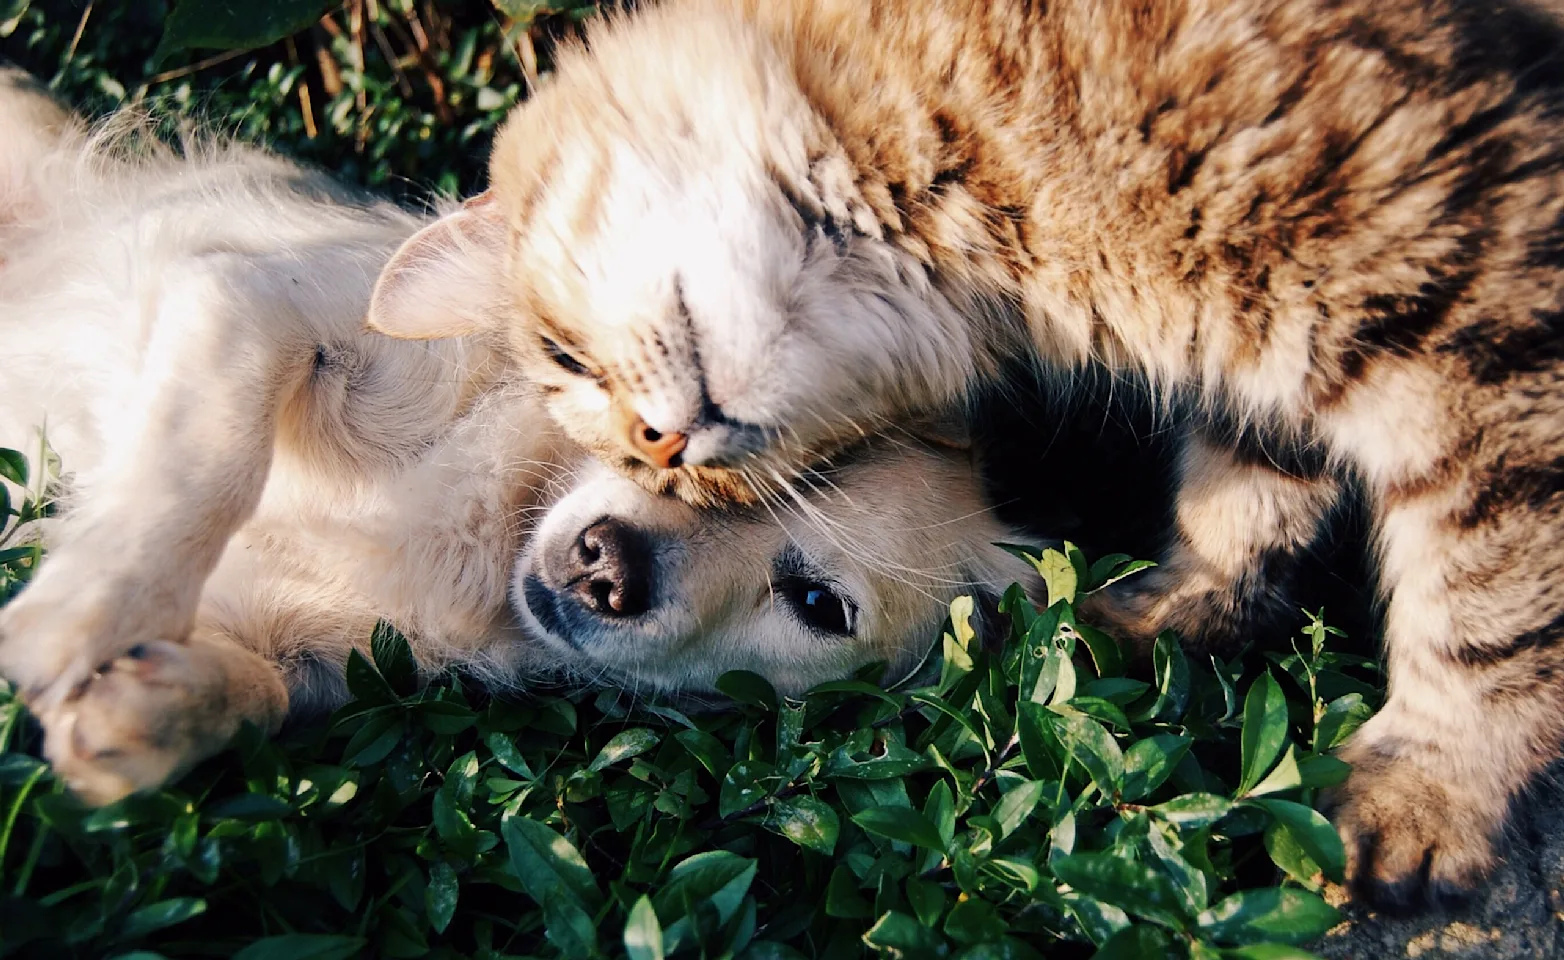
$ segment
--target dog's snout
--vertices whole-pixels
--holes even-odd
[[[569,552],[567,575],[571,594],[578,603],[600,616],[611,617],[634,617],[650,610],[652,586],[651,570],[653,561],[651,545],[645,533],[617,519],[604,517],[580,532]]]
[[[648,463],[660,469],[671,469],[681,465],[683,453],[688,443],[687,435],[680,432],[665,433],[658,431],[637,417],[630,428],[630,443]]]

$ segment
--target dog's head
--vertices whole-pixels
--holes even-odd
[[[967,456],[948,450],[883,444],[869,447],[851,463],[815,476],[813,489],[791,489],[758,506],[725,510],[695,509],[672,497],[658,497],[604,467],[590,465],[575,488],[551,509],[515,566],[511,597],[527,628],[580,677],[647,692],[704,693],[724,671],[742,669],[761,674],[787,695],[878,661],[888,662],[887,679],[904,677],[922,662],[954,597],[975,594],[981,609],[992,610],[1002,590],[1015,580],[1030,584],[1035,574],[993,543],[1014,538],[985,506],[980,481]]]

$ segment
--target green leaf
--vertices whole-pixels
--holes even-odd
[[[1303,849],[1294,838],[1292,833],[1281,824],[1273,822],[1265,831],[1263,837],[1264,845],[1273,862],[1287,875],[1311,890],[1319,891],[1323,877],[1320,867]]]
[[[727,923],[738,910],[756,874],[756,861],[721,849],[692,855],[674,867],[667,880],[653,895],[653,904],[659,917],[672,920],[665,929],[665,943],[671,953],[693,933],[691,919],[699,905],[708,901],[715,910],[719,923]]]
[[[642,754],[655,747],[661,741],[661,736],[651,729],[642,727],[623,730],[608,741],[591,762],[587,769],[593,772],[600,771],[613,764]]]
[[[1051,607],[1038,615],[1033,621],[1022,641],[1022,653],[1018,704],[1027,702],[1046,703],[1054,693],[1062,664],[1067,658],[1054,642],[1063,609]]]
[[[650,898],[643,894],[631,909],[623,933],[623,940],[629,960],[663,960],[664,955],[663,932]]]
[[[579,851],[566,839],[544,824],[515,815],[503,821],[502,832],[509,855],[511,873],[520,883],[525,892],[542,906],[547,894],[557,890],[567,893],[572,900],[587,910],[594,911],[602,901],[602,896],[591,873]]]
[[[771,789],[764,781],[777,779],[774,768],[770,764],[756,760],[746,760],[734,764],[724,776],[719,797],[719,816],[729,818],[759,803],[771,794]]]
[[[1085,592],[1095,592],[1144,569],[1156,566],[1154,562],[1134,559],[1124,554],[1110,554],[1099,559],[1090,566]]]
[[[400,699],[374,667],[356,648],[349,652],[345,672],[345,676],[350,693],[358,700],[372,704],[383,704],[396,703]]]
[[[207,902],[201,898],[181,897],[166,900],[135,910],[126,918],[121,928],[120,937],[126,940],[136,940],[156,931],[181,923],[207,911]]]
[[[8,448],[0,447],[0,477],[13,483],[25,489],[28,485],[29,474],[27,458],[18,451]]]
[[[993,816],[999,824],[1002,837],[1007,837],[1017,829],[1032,813],[1043,796],[1045,787],[1053,785],[1037,780],[1027,780],[1013,787],[1003,795],[994,809]]]
[[[437,933],[443,933],[453,917],[459,898],[459,883],[455,872],[449,863],[439,859],[431,865],[429,879],[424,892],[425,911],[432,929]]]
[[[923,814],[908,808],[896,806],[877,806],[862,811],[851,818],[855,824],[869,833],[921,847],[938,852],[944,852],[945,845],[938,828]]]
[[[1135,861],[1104,853],[1085,853],[1052,858],[1050,862],[1056,877],[1069,884],[1078,891],[1104,903],[1118,907],[1131,914],[1177,929],[1183,929],[1189,921],[1184,914],[1184,899],[1168,878],[1158,871]]]
[[[1171,937],[1161,929],[1153,926],[1137,925],[1120,930],[1107,940],[1092,957],[1092,960],[1173,960],[1179,955],[1174,949]]]
[[[1135,802],[1151,794],[1166,781],[1176,767],[1188,753],[1191,741],[1187,736],[1160,734],[1135,742],[1124,755],[1124,775],[1122,797],[1125,801]]]
[[[897,911],[887,911],[863,936],[864,942],[881,954],[887,954],[894,957],[932,957],[942,952],[943,944],[940,937],[912,917]]]
[[[1099,678],[1119,678],[1124,670],[1123,654],[1117,640],[1088,624],[1074,623],[1074,630],[1087,647]],[[1126,681],[1137,685],[1137,689],[1144,689],[1144,684],[1132,681]]]
[[[1028,701],[1017,704],[1017,732],[1022,755],[1028,771],[1035,780],[1062,780],[1063,770],[1060,761],[1066,754],[1055,733],[1051,718],[1056,716],[1042,704]]]
[[[807,692],[806,697],[812,697],[828,694],[852,694],[873,697],[883,701],[899,710],[904,706],[903,698],[882,688],[864,681],[848,679],[844,680],[830,681],[816,685]]]
[[[827,916],[845,919],[866,919],[873,916],[873,908],[858,890],[857,883],[852,873],[847,867],[838,865],[833,871],[827,885],[824,905]]]
[[[834,851],[840,828],[839,818],[835,810],[827,804],[810,797],[777,800],[772,806],[765,825],[801,846],[829,855]]]
[[[1184,830],[1195,830],[1215,823],[1227,815],[1234,808],[1234,802],[1223,797],[1205,793],[1193,793],[1178,797],[1164,803],[1149,808],[1151,812]]]
[[[713,735],[697,729],[687,729],[675,732],[673,739],[678,743],[713,776],[722,777],[727,769],[732,765],[732,759],[727,747]]]
[[[221,0],[179,0],[164,22],[164,33],[153,56],[154,63],[160,63],[172,53],[191,48],[211,48],[223,50],[251,49],[272,43],[310,27],[337,4],[328,0],[268,0],[264,3],[234,3]]]
[[[1335,882],[1343,882],[1345,866],[1345,851],[1339,836],[1327,819],[1314,809],[1291,801],[1264,798],[1248,802],[1267,810],[1280,825],[1290,833],[1293,840],[1321,869],[1326,877]]]
[[[733,670],[723,674],[714,682],[717,690],[734,701],[770,711],[775,710],[778,700],[775,690],[769,681],[757,674],[743,670]]]
[[[1048,598],[1047,606],[1052,607],[1061,601],[1070,602],[1075,601],[1079,580],[1077,572],[1070,560],[1063,552],[1049,548],[1032,561],[1035,568],[1044,581],[1047,588]]]
[[[395,692],[403,696],[411,695],[417,689],[417,666],[405,637],[389,622],[382,620],[376,624],[371,637],[371,651],[374,664],[381,675]]]
[[[296,933],[265,937],[251,942],[233,955],[233,960],[346,960],[359,954],[367,946],[365,938],[339,935],[303,934]]]
[[[282,818],[292,811],[291,804],[279,798],[257,793],[244,793],[225,798],[210,804],[200,812],[205,818],[212,821],[227,819],[249,822],[258,822]]]
[[[1373,715],[1373,710],[1359,693],[1349,693],[1330,702],[1316,726],[1313,747],[1316,753],[1321,753],[1333,749],[1344,741]]]
[[[1228,948],[1221,951],[1222,960],[1320,960],[1317,955],[1288,945],[1264,943],[1235,948]]]
[[[584,960],[596,954],[596,927],[591,916],[571,896],[555,893],[546,896],[541,905],[543,914],[546,934],[549,940],[561,949],[563,955],[574,960]]]
[[[1345,782],[1350,774],[1351,765],[1334,756],[1329,755],[1305,756],[1298,763],[1300,781],[1303,788],[1313,789],[1331,787]]]
[[[1158,694],[1153,703],[1133,718],[1139,721],[1175,721],[1184,715],[1192,690],[1192,679],[1189,664],[1175,635],[1165,630],[1156,639],[1153,649],[1153,668]]]
[[[972,945],[997,939],[1007,933],[1007,923],[1000,917],[992,904],[980,897],[961,898],[951,909],[943,926],[944,933],[959,944]]]
[[[1301,786],[1303,782],[1294,747],[1289,743],[1282,758],[1265,778],[1251,788],[1244,796],[1254,797],[1296,788]]]
[[[1051,719],[1056,736],[1071,758],[1082,765],[1104,796],[1113,797],[1118,790],[1124,776],[1124,757],[1116,741],[1098,722],[1080,714],[1056,715]]]
[[[920,923],[929,927],[936,925],[946,906],[946,896],[941,886],[937,883],[911,876],[906,882],[906,892],[908,902]]]
[[[1287,734],[1288,718],[1286,701],[1280,686],[1268,670],[1252,684],[1245,700],[1243,724],[1241,732],[1241,772],[1239,794],[1245,794],[1263,777],[1282,750]]]
[[[515,745],[510,736],[501,732],[493,732],[486,736],[484,742],[494,759],[508,770],[529,781],[536,779],[536,775]]]
[[[1315,939],[1340,922],[1340,913],[1313,893],[1291,888],[1269,888],[1242,891],[1231,896],[1199,915],[1195,921],[1202,935],[1222,943],[1239,945],[1269,940],[1300,943]]]

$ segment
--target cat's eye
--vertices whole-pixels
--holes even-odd
[[[543,336],[542,343],[544,351],[548,358],[562,369],[574,376],[592,378],[596,377],[591,370],[553,340]]]
[[[811,628],[818,631],[843,636],[853,636],[857,611],[853,604],[839,593],[835,585],[820,580],[803,577],[787,577],[777,585],[777,591],[798,618]]]

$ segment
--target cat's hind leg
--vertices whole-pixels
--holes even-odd
[[[1328,512],[1339,498],[1340,487],[1320,456],[1276,453],[1256,443],[1235,443],[1203,427],[1192,430],[1180,449],[1180,477],[1169,544],[1158,566],[1086,598],[1082,614],[1127,644],[1144,652],[1158,632],[1171,628],[1192,644],[1224,648],[1242,639],[1245,632],[1268,619],[1294,612],[1286,590],[1287,575],[1299,554],[1315,539]]]

